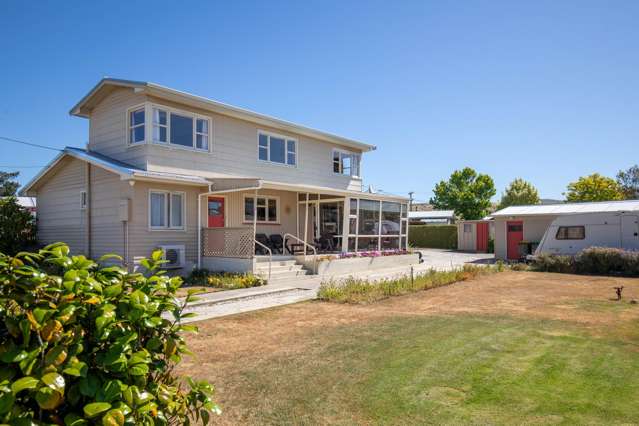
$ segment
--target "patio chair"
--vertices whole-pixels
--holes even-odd
[[[256,232],[255,237],[256,242],[258,242],[271,249],[272,250],[274,250],[270,241],[266,234],[261,233],[257,233]],[[255,246],[255,250],[256,254],[266,255],[268,252],[264,247],[256,243]]]
[[[269,238],[270,240],[271,245],[273,248],[273,252],[279,252],[280,254],[284,254],[283,237],[279,234],[271,234]]]
[[[334,236],[331,234],[325,234],[321,236],[320,237],[320,238],[316,240],[316,246],[318,246],[319,250],[325,252],[330,252],[334,251]]]

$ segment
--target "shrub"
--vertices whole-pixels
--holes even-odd
[[[342,303],[368,303],[395,296],[433,288],[472,278],[482,274],[496,272],[497,268],[468,265],[462,268],[450,271],[437,271],[432,269],[424,274],[415,275],[413,279],[408,275],[395,279],[376,281],[370,281],[362,279],[350,278],[343,281],[330,281],[321,283],[318,295],[320,300]]]
[[[228,273],[222,272],[211,272],[205,269],[194,269],[186,280],[188,285],[196,285],[224,289],[237,289],[261,286],[266,284],[266,280],[263,278],[253,274]]]
[[[36,226],[34,218],[31,213],[18,204],[15,197],[7,197],[0,200],[0,253],[6,253],[12,255],[21,251],[30,249],[34,247],[36,242]]]
[[[541,254],[542,255],[536,256],[532,264],[532,269],[536,271],[543,272],[568,273],[574,273],[575,271],[574,257],[570,256],[559,255]]]
[[[411,225],[409,231],[409,244],[413,247],[426,248],[457,249],[457,225]]]
[[[86,425],[91,424],[114,425],[168,425],[189,424],[189,419],[208,423],[210,412],[219,410],[211,400],[212,390],[210,384],[187,379],[187,385],[176,377],[174,370],[184,354],[189,354],[182,333],[197,331],[193,325],[181,325],[181,320],[189,316],[183,313],[186,303],[194,299],[191,293],[182,303],[174,296],[182,281],[179,277],[170,278],[159,269],[162,253],[158,251],[141,262],[148,272],[148,276],[129,272],[118,266],[100,267],[97,263],[82,256],[70,256],[68,246],[59,243],[48,246],[36,253],[19,253],[13,258],[0,253],[0,320],[5,327],[0,333],[0,423],[22,425],[45,424]]]
[[[633,251],[627,251],[615,248],[592,247],[583,250],[575,256],[575,260],[576,272],[586,274],[616,275],[631,276],[639,276],[639,252]]]

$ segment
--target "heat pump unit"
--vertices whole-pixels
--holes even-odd
[[[180,268],[184,267],[185,261],[185,245],[164,245],[159,247],[163,250],[163,257],[167,262],[163,263],[162,268],[165,269],[173,269]]]

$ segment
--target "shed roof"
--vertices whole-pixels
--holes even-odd
[[[408,212],[408,217],[411,219],[439,219],[454,218],[455,216],[454,210],[431,210],[429,211],[414,211]]]
[[[623,201],[586,202],[580,203],[567,203],[548,205],[535,205],[511,206],[495,212],[491,214],[492,217],[519,216],[565,215],[569,214],[590,213],[621,212],[630,211],[639,211],[639,200],[627,200]]]

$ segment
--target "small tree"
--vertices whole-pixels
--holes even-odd
[[[577,181],[569,183],[567,187],[566,200],[572,202],[601,201],[622,200],[624,196],[619,186],[615,180],[611,178],[603,176],[598,173],[595,173],[588,176],[580,177]]]
[[[467,167],[461,170],[457,170],[453,172],[448,181],[442,181],[437,184],[434,189],[434,197],[430,199],[430,203],[437,209],[449,209],[454,210],[456,215],[466,219],[480,219],[488,213],[491,206],[491,199],[496,193],[493,180],[490,176],[483,174],[479,174],[471,168]]]
[[[19,174],[19,172],[4,172],[0,171],[0,197],[9,196],[15,196],[20,185],[15,179]]]
[[[617,183],[621,189],[626,199],[639,199],[639,165],[635,165],[625,170],[620,170],[617,175],[616,178]]]
[[[520,178],[517,178],[511,182],[502,195],[500,203],[498,207],[500,209],[515,205],[525,205],[538,204],[540,201],[539,195],[537,189],[530,183]]]
[[[29,249],[33,247],[35,243],[36,229],[35,220],[30,212],[18,204],[15,197],[7,197],[0,200],[0,252],[12,255],[21,251]]]

